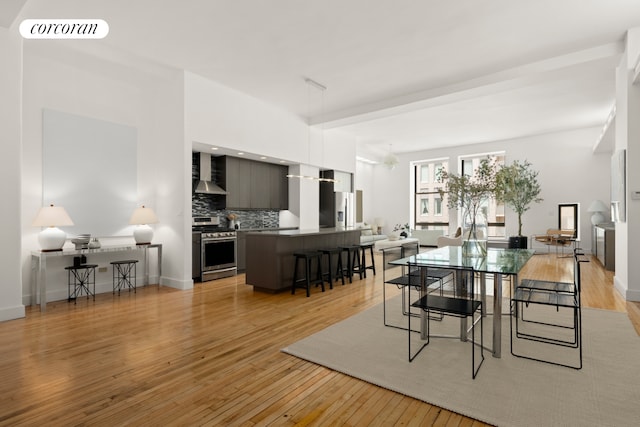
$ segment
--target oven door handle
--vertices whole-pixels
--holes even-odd
[[[202,238],[201,242],[204,244],[212,242],[220,242],[231,241],[235,241],[238,239],[234,237],[228,238],[230,237],[225,237],[223,238]]]

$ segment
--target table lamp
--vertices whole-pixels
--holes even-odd
[[[608,209],[603,202],[599,200],[594,200],[591,204],[587,210],[588,212],[592,213],[591,220],[592,225],[596,225],[603,222],[605,219],[603,212],[606,212]]]
[[[38,234],[38,240],[42,251],[44,252],[61,250],[66,240],[66,232],[56,227],[61,226],[69,226],[74,225],[72,221],[64,208],[59,206],[52,205],[40,208],[38,213],[31,226],[46,227]]]
[[[134,229],[133,236],[137,245],[150,244],[153,236],[153,229],[148,225],[151,224],[158,223],[158,219],[154,212],[151,208],[146,208],[144,205],[135,209],[130,219],[129,224],[138,226]]]

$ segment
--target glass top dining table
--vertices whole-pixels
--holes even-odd
[[[476,272],[480,273],[482,298],[486,302],[486,274],[493,274],[493,326],[492,355],[497,358],[501,357],[501,343],[502,325],[501,321],[502,307],[502,280],[505,275],[514,277],[515,283],[517,283],[519,273],[536,251],[527,249],[488,248],[485,256],[469,256],[463,253],[461,246],[446,246],[390,262],[395,265],[410,265],[420,267],[443,268],[471,268]],[[487,312],[483,303],[483,311]]]

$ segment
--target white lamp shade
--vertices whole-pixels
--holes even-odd
[[[135,209],[130,219],[129,224],[134,225],[151,224],[158,223],[158,219],[154,212],[151,208],[147,208],[144,206]]]
[[[133,234],[136,244],[150,244],[153,237],[153,229],[149,225],[145,224],[139,224],[134,230]]]
[[[35,226],[46,227],[67,226],[74,225],[71,219],[64,208],[52,204],[49,206],[40,208],[38,214],[31,225]]]
[[[31,225],[41,227],[46,227],[38,234],[38,240],[42,251],[57,251],[62,249],[66,240],[66,233],[56,226],[70,226],[74,224],[64,208],[52,205],[40,208],[38,214]]]
[[[595,212],[604,212],[608,211],[608,207],[601,201],[600,200],[596,200],[592,202],[587,210],[587,211],[592,213]]]

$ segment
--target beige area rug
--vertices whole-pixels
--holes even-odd
[[[640,422],[640,340],[624,313],[583,308],[583,370],[577,370],[516,358],[509,353],[509,316],[502,316],[503,332],[502,359],[495,359],[485,350],[485,360],[475,380],[471,380],[471,344],[454,339],[434,339],[411,364],[407,359],[408,338],[406,331],[383,326],[381,305],[358,314],[284,348],[284,352],[368,382],[490,424],[503,426],[638,426]],[[485,345],[490,344],[492,316],[485,319]],[[557,352],[559,347],[542,345],[542,352]],[[455,322],[442,325],[455,331],[459,324],[456,319],[448,318]],[[561,357],[578,357],[576,350]],[[394,321],[405,324],[400,315]],[[540,343],[534,349],[540,351]]]

